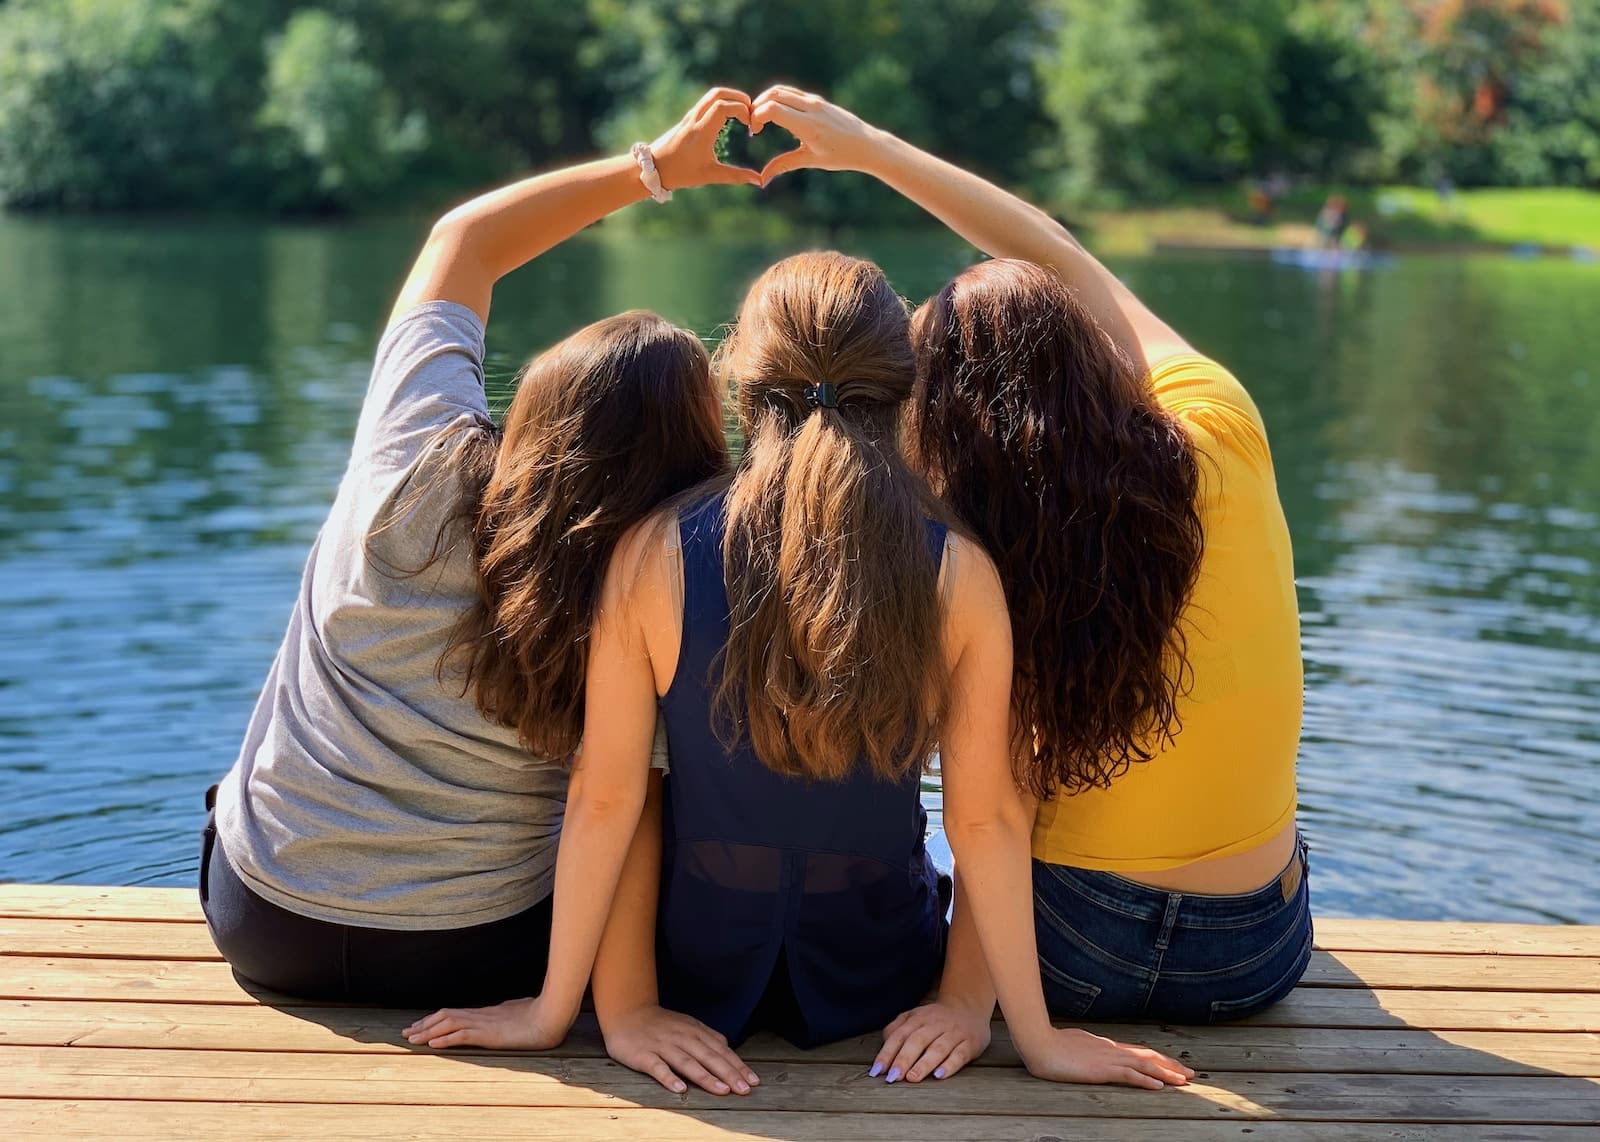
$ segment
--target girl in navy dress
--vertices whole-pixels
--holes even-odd
[[[877,1029],[939,985],[941,968],[965,979],[983,954],[978,936],[1011,927],[1004,963],[992,966],[1014,1040],[1034,1074],[1077,1081],[1184,1082],[1189,1071],[1157,1053],[1050,1026],[1039,982],[1029,901],[1028,814],[1012,781],[1009,755],[1010,623],[994,566],[979,547],[947,530],[937,504],[900,455],[899,423],[916,375],[906,306],[872,263],[818,252],[783,260],[755,282],[718,360],[731,389],[746,448],[732,478],[692,493],[634,529],[612,557],[592,638],[584,757],[576,778],[614,805],[607,862],[590,865],[592,915],[602,917],[617,885],[593,972],[594,1002],[611,1056],[672,1088],[747,1093],[756,1078],[728,1045],[764,1029],[806,1046]],[[937,744],[963,883],[949,932],[939,882],[925,851],[918,781]],[[512,1046],[526,1042],[525,1014],[505,1006],[436,1016],[454,1042]],[[666,722],[672,770],[664,780],[648,771],[657,708]]]

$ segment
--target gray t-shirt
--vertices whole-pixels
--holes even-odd
[[[456,677],[436,673],[447,635],[476,594],[467,528],[449,520],[459,510],[459,485],[442,463],[450,447],[441,430],[489,423],[482,374],[484,327],[473,312],[454,303],[430,302],[410,310],[393,322],[380,343],[351,458],[327,521],[311,550],[287,632],[257,703],[238,759],[220,788],[215,814],[223,848],[246,884],[270,902],[313,919],[386,929],[441,929],[493,922],[528,908],[550,895],[568,778],[562,763],[530,756],[513,730],[485,719]],[[439,560],[420,575],[405,575],[428,561],[443,525],[447,525]],[[395,503],[407,508],[401,518],[385,523]]]

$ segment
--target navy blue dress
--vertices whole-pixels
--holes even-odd
[[[842,782],[822,782],[776,774],[761,763],[747,742],[727,752],[712,729],[713,666],[729,635],[730,617],[723,572],[725,493],[718,493],[682,512],[680,523],[684,577],[683,636],[675,679],[661,702],[672,757],[663,808],[664,851],[658,931],[658,970],[662,1005],[696,1017],[737,1043],[757,1030],[773,1030],[803,1048],[872,1031],[921,1000],[938,980],[946,935],[946,891],[925,849],[926,818],[916,769],[896,783],[878,778],[864,764]],[[929,522],[930,556],[942,554],[945,528]]]

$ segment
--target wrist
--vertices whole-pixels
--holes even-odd
[[[993,1017],[995,1004],[992,995],[987,997],[957,990],[940,990],[934,997],[935,1002],[964,1016],[987,1021]]]
[[[1055,1030],[1047,1018],[1041,1021],[1033,1022],[1018,1026],[1012,1020],[1006,1020],[1012,1042],[1027,1067],[1039,1061],[1048,1049],[1050,1040]]]
[[[853,166],[858,172],[878,177],[891,165],[897,148],[904,145],[900,139],[889,131],[870,125],[865,125],[862,151],[859,159]]]
[[[635,142],[630,149],[629,156],[633,164],[635,176],[648,195],[658,203],[664,203],[670,200],[673,188],[667,181],[668,176],[662,165],[662,157],[657,155],[654,143]]]

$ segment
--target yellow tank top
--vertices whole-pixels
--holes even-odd
[[[1194,593],[1184,616],[1194,688],[1179,706],[1182,729],[1172,743],[1149,762],[1134,764],[1108,788],[1057,797],[1039,807],[1032,838],[1033,855],[1042,861],[1108,871],[1157,871],[1243,851],[1269,839],[1292,820],[1296,809],[1295,763],[1302,718],[1303,676],[1291,548],[1260,412],[1241,384],[1215,361],[1188,354],[1160,363],[1151,381],[1159,402],[1186,425],[1201,465],[1200,511],[1206,541]]]

